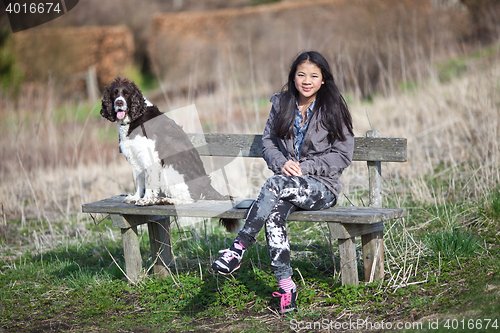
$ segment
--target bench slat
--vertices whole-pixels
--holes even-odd
[[[245,209],[237,209],[228,201],[222,201],[201,200],[193,204],[179,205],[159,205],[143,207],[137,206],[133,204],[127,204],[123,202],[125,195],[121,195],[96,202],[85,204],[81,207],[84,213],[97,213],[131,215],[143,215],[147,216],[156,215],[165,216],[231,218],[245,219],[247,210]],[[291,214],[288,220],[292,221],[315,222],[335,222],[359,224],[371,224],[402,217],[406,214],[405,208],[375,208],[369,207],[335,206],[337,207],[319,211],[296,211]]]
[[[196,133],[187,133],[190,139],[197,149],[201,156],[231,156],[236,157],[241,153],[241,157],[262,157],[262,135],[254,134],[220,134],[208,133],[202,134]],[[353,161],[407,162],[407,138],[375,138],[355,137],[355,143]]]

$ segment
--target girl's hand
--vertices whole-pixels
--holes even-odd
[[[290,176],[301,176],[303,175],[301,170],[299,162],[291,161],[293,160],[288,160],[285,164],[282,169],[282,173],[285,175]]]

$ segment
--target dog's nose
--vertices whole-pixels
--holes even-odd
[[[118,100],[115,102],[116,106],[121,107],[124,105],[123,100],[119,99],[121,100]]]

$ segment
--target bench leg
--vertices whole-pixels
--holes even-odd
[[[363,258],[364,264],[365,282],[371,282],[383,279],[384,275],[384,254],[383,235],[383,231],[379,231],[371,233],[360,236],[362,237]]]
[[[142,260],[140,251],[139,240],[137,232],[137,227],[129,227],[131,228],[121,229],[122,239],[124,251],[126,270],[127,275],[132,282],[136,282],[139,276],[142,266]]]
[[[167,271],[165,267],[172,259],[171,244],[169,224],[169,219],[170,218],[166,217],[152,222],[148,222],[148,227],[151,250],[151,255],[153,262],[153,270],[154,274],[164,277],[168,277]]]
[[[383,279],[384,275],[384,260],[383,237],[383,224],[382,226],[382,230],[362,235],[363,259],[364,263],[365,281],[370,282]],[[367,163],[369,174],[369,207],[382,207],[382,199],[381,162],[379,161],[368,161]],[[378,138],[380,137],[380,133],[374,129],[366,132],[366,137]]]
[[[340,261],[341,269],[342,285],[359,285],[358,273],[357,268],[357,262],[355,241],[355,237],[344,239],[338,239],[339,247]]]
[[[139,240],[137,232],[137,226],[146,223],[148,216],[132,215],[110,214],[113,226],[121,229],[123,247],[124,251],[126,270],[127,275],[132,282],[136,282],[142,268],[142,259],[140,251]]]

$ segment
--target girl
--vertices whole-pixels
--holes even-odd
[[[293,271],[290,265],[290,249],[286,229],[286,219],[296,209],[315,210],[325,209],[335,205],[341,188],[340,176],[344,168],[351,164],[354,142],[351,116],[348,107],[335,82],[328,63],[324,57],[317,52],[311,51],[300,54],[293,63],[290,70],[287,83],[283,88],[281,94],[276,94],[271,98],[272,106],[263,135],[263,156],[268,166],[276,174],[265,182],[258,197],[249,209],[244,226],[239,232],[232,246],[219,252],[224,254],[212,264],[213,269],[224,275],[232,273],[239,268],[245,250],[255,242],[255,237],[264,225],[273,270],[280,289],[272,295],[281,298],[281,314],[296,311],[297,288],[292,279]]]

